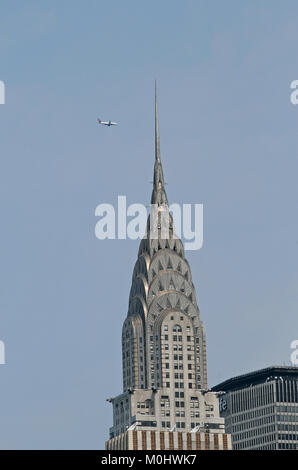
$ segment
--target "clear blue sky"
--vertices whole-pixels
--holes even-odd
[[[102,448],[112,421],[111,405],[104,400],[122,391],[121,328],[126,315],[132,272],[138,249],[138,241],[99,241],[94,237],[95,207],[102,202],[115,203],[118,195],[126,195],[129,202],[149,203],[154,160],[154,78],[158,80],[162,158],[170,203],[204,203],[204,246],[200,251],[188,252],[201,313],[207,332],[209,386],[232,376],[274,364],[290,363],[290,342],[298,337],[298,223],[297,219],[298,129],[298,107],[290,104],[290,82],[298,78],[298,5],[296,1],[262,0],[164,1],[0,1],[0,79],[6,83],[6,104],[0,106],[0,188],[1,200],[0,339],[5,341],[7,365],[0,365],[0,449],[59,448]],[[99,128],[95,122],[98,116],[120,122],[118,128]]]

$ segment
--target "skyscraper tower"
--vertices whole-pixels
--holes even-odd
[[[110,439],[106,444],[107,449],[165,449],[230,448],[230,437],[224,433],[224,421],[219,415],[218,399],[216,393],[207,391],[207,371],[205,329],[201,320],[189,264],[185,258],[183,245],[180,239],[176,237],[167,199],[161,160],[156,85],[155,86],[155,156],[153,190],[151,200],[151,214],[148,218],[147,231],[140,244],[137,261],[134,268],[129,299],[128,313],[123,325],[122,336],[123,394],[109,400],[113,403],[114,424],[110,431]]]

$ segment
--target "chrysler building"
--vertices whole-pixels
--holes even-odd
[[[185,257],[183,245],[180,239],[175,235],[173,220],[169,211],[160,152],[157,99],[155,86],[155,156],[153,190],[151,200],[151,207],[155,208],[154,217],[148,217],[147,231],[139,246],[138,256],[133,271],[127,316],[123,324],[122,337],[123,393],[109,400],[113,406],[113,425],[110,429],[110,438],[106,443],[107,449],[231,449],[230,435],[225,434],[224,419],[220,417],[218,393],[208,391],[207,380],[206,341],[204,326],[201,319],[189,264]],[[165,232],[163,224],[168,221]]]

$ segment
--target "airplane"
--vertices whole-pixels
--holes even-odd
[[[117,125],[117,123],[116,122],[108,121],[105,122],[98,118],[97,120],[99,124],[109,126],[109,127],[113,125]]]

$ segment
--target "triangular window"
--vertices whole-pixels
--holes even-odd
[[[170,280],[169,289],[174,290],[175,290],[175,286],[173,282],[172,277]]]
[[[173,269],[173,267],[170,257],[168,260],[167,269]]]

